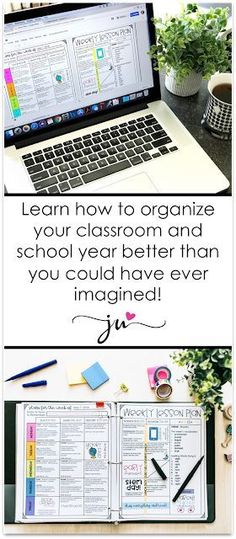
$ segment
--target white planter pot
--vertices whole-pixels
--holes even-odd
[[[172,68],[170,72],[165,78],[165,85],[168,90],[173,94],[179,96],[185,97],[190,96],[195,94],[199,91],[202,81],[202,77],[201,73],[193,72],[179,83],[176,82],[175,76],[175,72]]]

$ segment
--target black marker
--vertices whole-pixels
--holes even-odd
[[[175,502],[183,491],[186,486],[192,478],[194,475],[196,471],[200,465],[204,457],[203,455],[196,464],[183,483],[175,495],[172,501]]]
[[[167,477],[154,458],[151,458],[151,460],[155,468],[155,469],[162,479],[165,480],[167,479]]]

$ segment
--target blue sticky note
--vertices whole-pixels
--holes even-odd
[[[109,377],[98,362],[97,362],[92,365],[92,366],[85,370],[81,373],[83,377],[92,389],[94,390],[100,386],[104,383],[109,380]]]

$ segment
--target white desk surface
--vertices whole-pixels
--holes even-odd
[[[184,370],[174,365],[170,357],[173,350],[167,349],[107,349],[35,350],[5,350],[4,371],[4,379],[33,366],[54,359],[58,359],[58,364],[33,375],[4,384],[4,399],[8,400],[87,401],[117,400],[114,395],[123,381],[129,388],[129,392],[120,396],[118,400],[131,401],[156,401],[154,394],[150,388],[147,376],[147,366],[168,365],[172,372],[173,393],[171,398],[172,402],[185,401],[190,401],[187,382],[183,377]],[[225,429],[228,422],[224,418],[222,413],[216,413],[215,426],[216,430],[215,443],[216,467],[216,521],[211,524],[206,523],[162,524],[123,523],[117,526],[110,524],[34,524],[30,525],[18,524],[6,525],[4,532],[14,534],[144,534],[170,534],[174,533],[183,534],[223,534],[231,532],[231,474],[232,466],[224,458],[225,450],[220,446],[225,437]],[[77,362],[82,370],[98,360],[111,379],[95,391],[90,389],[88,385],[68,386],[66,370],[66,365]],[[22,388],[23,381],[45,379],[49,382],[47,386],[27,389]],[[224,392],[225,403],[232,401],[231,388],[228,384]]]

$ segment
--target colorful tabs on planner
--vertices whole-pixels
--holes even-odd
[[[13,109],[13,110],[15,109],[19,109],[19,102],[17,97],[15,96],[11,97],[10,98],[10,102]]]
[[[27,460],[35,460],[35,454],[36,444],[35,442],[31,442],[27,441],[26,444],[26,455]]]
[[[4,68],[4,74],[5,82],[8,84],[13,82],[13,80],[11,70],[10,68],[6,68],[5,70]]]
[[[27,478],[26,481],[26,496],[29,497],[34,497],[35,495],[35,479],[33,478]]]
[[[35,498],[33,497],[28,497],[30,496],[26,497],[26,507],[25,514],[30,516],[35,514]]]
[[[7,91],[10,98],[13,97],[17,96],[16,95],[16,91],[15,87],[13,83],[9,83],[8,85],[7,83]]]
[[[17,110],[13,110],[13,114],[14,118],[16,118],[20,116],[21,116],[21,112],[20,109],[15,109]]]
[[[26,478],[34,478],[35,476],[35,461],[33,460],[27,460],[26,463]]]
[[[27,441],[36,441],[36,423],[27,423]]]

